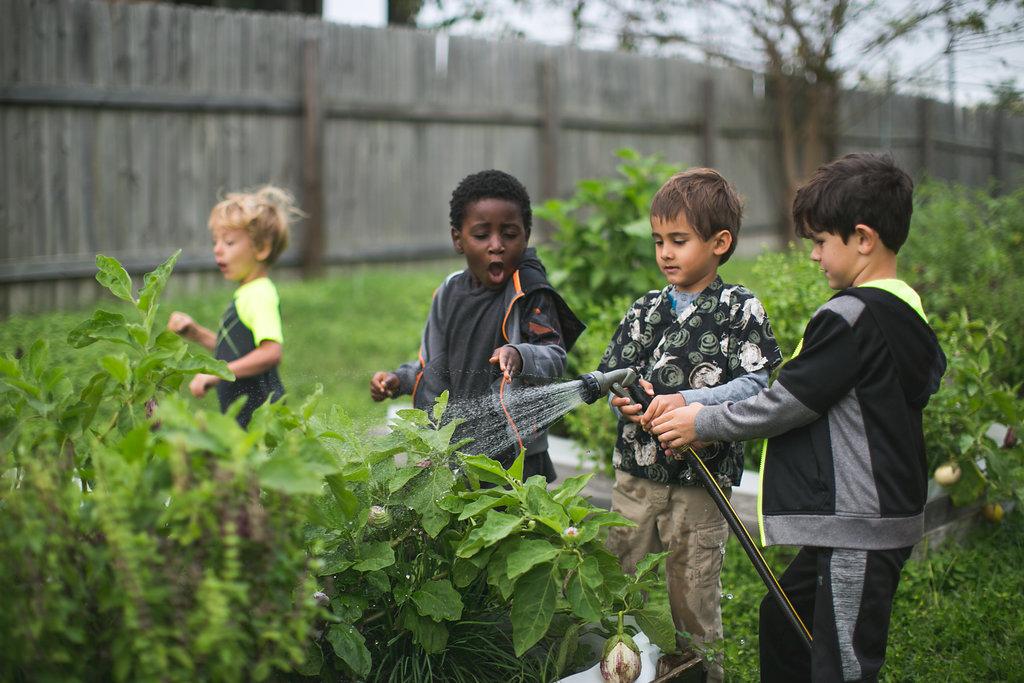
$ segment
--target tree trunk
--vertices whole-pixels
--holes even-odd
[[[387,21],[388,25],[400,25],[414,27],[416,24],[416,18],[423,4],[423,0],[387,0]]]

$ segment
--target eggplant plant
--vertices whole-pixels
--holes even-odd
[[[423,679],[478,680],[481,668],[491,667],[485,679],[550,680],[585,661],[579,638],[589,631],[609,636],[617,633],[622,615],[632,615],[651,640],[667,651],[674,650],[676,635],[659,569],[665,554],[648,555],[631,576],[622,572],[617,558],[605,549],[603,540],[607,527],[633,524],[621,515],[594,506],[580,494],[591,475],[573,476],[551,490],[539,475],[522,482],[523,454],[507,470],[485,455],[465,455],[473,449],[466,441],[451,441],[458,422],[441,423],[447,399],[443,394],[430,414],[417,410],[400,411],[389,436],[369,446],[355,429],[328,434],[343,462],[362,462],[366,470],[348,474],[343,487],[337,479],[316,503],[308,535],[311,553],[321,559],[322,590],[330,599],[329,624],[321,641],[313,642],[304,673],[332,679],[339,675],[372,680],[414,680],[419,669]]]

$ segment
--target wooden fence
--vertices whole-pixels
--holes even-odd
[[[273,181],[294,190],[309,217],[298,225],[282,264],[314,270],[322,265],[415,259],[450,254],[446,202],[459,178],[481,168],[500,167],[522,179],[536,201],[570,194],[577,179],[612,174],[615,150],[629,146],[683,165],[714,164],[736,183],[748,201],[741,249],[749,252],[776,242],[774,224],[780,187],[769,121],[757,74],[664,58],[550,47],[528,42],[449,38],[419,31],[341,26],[306,17],[91,0],[0,0],[0,315],[78,305],[95,296],[90,281],[95,253],[115,255],[138,273],[183,248],[178,272],[211,270],[206,214],[223,192]],[[980,185],[996,178],[1012,184],[1024,169],[1024,120],[990,112],[968,111],[921,99],[850,91],[843,97],[842,150],[888,150],[914,172]]]

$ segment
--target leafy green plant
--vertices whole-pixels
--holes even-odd
[[[1017,387],[1012,387],[998,381],[991,372],[994,365],[1004,363],[1010,351],[1000,325],[971,319],[965,310],[944,319],[935,319],[933,323],[947,357],[948,368],[939,391],[931,400],[925,412],[924,429],[931,471],[947,462],[955,462],[961,473],[960,479],[948,489],[954,504],[964,505],[984,496],[991,503],[1015,498],[1024,505],[1024,448],[1019,444],[1006,449],[985,435],[992,424],[1019,425],[1024,414],[1024,403],[1018,397]]]
[[[915,206],[910,234],[900,253],[901,269],[905,277],[922,295],[929,314],[945,317],[966,309],[973,320],[1000,321],[1006,331],[1024,329],[1024,303],[1018,293],[1024,289],[1024,261],[1019,257],[1024,241],[1024,188],[996,197],[987,189],[969,188],[959,185],[930,181],[921,184],[915,191]],[[1024,353],[1024,341],[1019,334],[1012,334],[1005,340],[1011,352],[992,362],[989,373],[996,382],[1017,385],[1024,383],[1024,368],[1019,361]]]
[[[0,678],[7,680],[261,680],[301,662],[317,608],[312,596],[316,586],[302,536],[303,499],[339,468],[309,425],[310,403],[297,413],[281,403],[259,409],[248,432],[241,429],[231,415],[198,411],[171,393],[196,371],[232,378],[223,363],[191,352],[174,334],[156,331],[157,302],[177,255],[146,276],[137,296],[126,272],[114,259],[97,256],[98,280],[127,304],[124,314],[99,310],[69,333],[69,344],[80,349],[98,343],[110,348],[87,381],[72,381],[64,367],[49,362],[46,341],[37,341],[21,359],[0,357],[0,587],[5,599],[0,615]]]
[[[763,304],[769,316],[774,334],[785,359],[789,358],[795,350],[803,334],[805,326],[813,313],[833,295],[817,265],[808,256],[806,245],[790,244],[787,250],[779,252],[765,252],[756,259],[753,269],[753,280],[757,286],[750,285]]]
[[[609,636],[621,615],[632,615],[652,640],[668,651],[674,649],[675,633],[659,568],[664,555],[648,555],[633,576],[623,574],[616,558],[602,546],[605,527],[632,523],[619,515],[593,506],[580,494],[591,475],[571,478],[549,491],[542,476],[522,482],[522,455],[507,471],[487,456],[461,454],[467,443],[450,441],[458,422],[439,423],[448,396],[443,395],[430,415],[420,410],[401,410],[388,437],[371,446],[357,433],[344,428],[329,436],[340,459],[362,466],[346,475],[351,488],[335,487],[318,500],[308,538],[314,553],[320,557],[324,593],[330,598],[331,622],[321,643],[313,643],[306,675],[332,672],[375,680],[478,680],[481,670],[509,680],[547,680],[573,666],[581,634],[592,630]],[[490,634],[485,645],[479,634]]]
[[[535,210],[537,217],[550,221],[556,229],[552,237],[553,246],[544,252],[544,258],[551,270],[551,281],[576,309],[589,313],[591,309],[601,310],[612,299],[627,296],[634,300],[649,289],[664,286],[664,279],[656,265],[649,221],[650,203],[657,190],[680,167],[663,162],[658,156],[643,157],[633,149],[621,149],[616,154],[623,162],[617,166],[618,176],[578,181],[575,194],[567,200],[549,200]]]

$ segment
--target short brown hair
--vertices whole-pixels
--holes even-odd
[[[253,191],[229,193],[212,209],[208,223],[211,231],[241,229],[246,231],[257,249],[269,244],[271,248],[265,263],[269,265],[273,264],[288,245],[290,223],[293,219],[304,215],[295,205],[294,198],[287,190],[271,185],[267,185]]]
[[[896,254],[908,237],[913,209],[913,181],[907,173],[897,166],[891,156],[868,153],[854,153],[820,166],[809,180],[797,190],[793,204],[794,230],[799,237],[810,238],[815,231],[837,234],[845,244],[859,223],[867,225],[876,231],[884,245]]]
[[[692,168],[674,175],[662,185],[652,200],[650,214],[651,220],[672,221],[683,215],[689,224],[704,241],[708,240],[718,231],[727,230],[733,237],[729,250],[719,260],[725,264],[735,249],[742,220],[743,202],[735,188],[718,171],[708,168]]]

